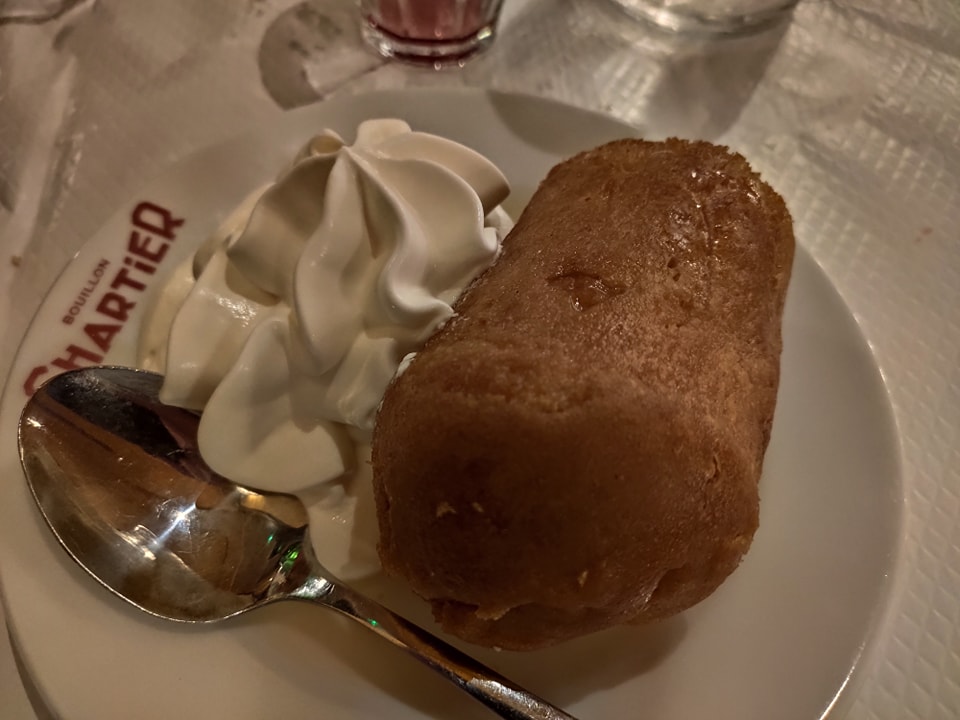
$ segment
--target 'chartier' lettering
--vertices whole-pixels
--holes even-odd
[[[159,264],[163,261],[185,220],[176,217],[171,210],[153,202],[143,201],[136,205],[130,215],[131,227],[122,264],[109,279],[106,290],[93,305],[93,296],[113,262],[105,258],[98,261],[87,280],[61,320],[64,325],[73,325],[87,308],[88,298],[97,318],[92,318],[82,326],[82,339],[75,339],[47,363],[32,368],[23,384],[24,393],[30,397],[49,374],[102,363],[113,342],[128,320],[140,296],[147,287]]]

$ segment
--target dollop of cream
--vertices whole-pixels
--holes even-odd
[[[141,363],[166,375],[160,398],[166,403],[202,411],[199,433],[200,453],[213,470],[237,482],[270,491],[305,493],[323,483],[350,476],[365,456],[378,404],[405,356],[415,352],[453,313],[452,304],[466,286],[494,261],[510,221],[498,206],[510,191],[505,177],[491,162],[469,148],[440,137],[414,131],[401,120],[370,120],[360,125],[353,146],[329,129],[313,138],[275,182],[252,193],[193,256],[191,268],[180,268],[168,287],[174,311],[159,304],[148,320],[140,348]]]

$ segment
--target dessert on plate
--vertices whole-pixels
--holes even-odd
[[[649,622],[680,612],[708,596],[738,565],[758,525],[758,483],[775,407],[781,348],[780,324],[794,248],[791,219],[782,199],[737,155],[705,142],[622,140],[585,152],[555,167],[544,180],[505,241],[501,256],[455,303],[456,317],[439,330],[386,390],[373,438],[373,463],[383,565],[429,601],[444,629],[479,644],[518,649],[535,648],[621,623]]]
[[[268,490],[295,492],[336,480],[366,463],[366,444],[383,391],[404,358],[452,315],[451,305],[467,283],[494,261],[510,218],[498,206],[510,190],[505,178],[491,162],[467,147],[441,137],[413,131],[403,120],[381,119],[361,123],[352,146],[328,129],[310,140],[276,181],[252,192],[174,275],[148,314],[137,351],[143,366],[165,373],[162,401],[202,412],[198,438],[202,456],[214,470],[235,481]]]
[[[740,156],[708,143],[619,141],[578,155],[552,169],[504,241],[511,222],[499,208],[509,185],[492,163],[459,144],[412,130],[399,120],[362,123],[352,147],[329,130],[313,139],[276,182],[252,194],[171,281],[145,324],[140,353],[144,365],[167,373],[163,400],[202,411],[199,448],[212,468],[236,481],[265,489],[307,494],[357,478],[371,459],[382,566],[430,602],[443,628],[474,643],[518,650],[540,647],[613,625],[656,620],[681,611],[709,595],[738,566],[758,524],[758,482],[774,410],[779,373],[780,321],[793,253],[793,234],[785,205]]]

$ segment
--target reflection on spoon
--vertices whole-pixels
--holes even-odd
[[[335,580],[317,561],[307,534],[307,512],[298,498],[288,495],[260,493],[234,484],[209,470],[196,449],[197,414],[160,403],[157,398],[162,376],[128,368],[98,367],[68,372],[49,380],[26,404],[19,425],[20,454],[27,481],[45,520],[73,559],[111,592],[156,617],[195,623],[220,621],[281,599],[309,600],[336,610],[404,650],[504,717],[516,720],[557,720],[571,717],[435,637]]]

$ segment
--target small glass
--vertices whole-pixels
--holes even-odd
[[[462,65],[468,58],[485,49],[493,42],[503,0],[360,0],[362,19],[362,31],[365,41],[382,55],[411,62],[438,66],[457,64]]]
[[[673,32],[735,35],[758,31],[785,21],[800,0],[612,0],[628,13],[651,23],[662,29]]]

